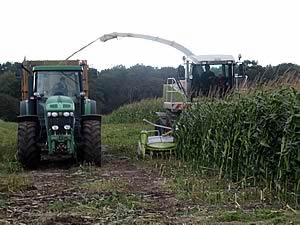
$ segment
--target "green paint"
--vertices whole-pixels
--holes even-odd
[[[67,147],[67,152],[70,154],[76,154],[75,150],[76,146],[74,138],[74,128],[72,128],[64,134],[57,135],[51,128],[48,124],[48,118],[47,113],[50,112],[74,112],[75,110],[75,106],[73,101],[71,97],[65,96],[52,96],[47,99],[45,106],[45,121],[47,132],[47,138],[49,154],[54,154],[57,144],[64,143]],[[58,116],[58,120],[60,117],[62,116]]]
[[[85,115],[91,114],[91,112],[92,108],[90,99],[86,99],[84,103],[85,111]]]
[[[75,106],[73,101],[72,98],[71,98],[67,96],[52,96],[48,98],[46,102],[46,111],[49,112],[72,112],[75,110]]]
[[[151,154],[154,152],[170,152],[176,149],[176,143],[170,139],[169,140],[167,136],[149,136],[149,131],[142,130],[140,136],[140,146],[139,146],[143,157],[145,157],[146,152],[148,152]]]
[[[48,135],[48,146],[49,154],[54,154],[56,145],[61,143],[66,144],[68,154],[76,154],[75,150],[76,148],[76,146],[74,138],[74,132],[72,128],[69,132],[68,130],[68,134],[62,135]],[[52,132],[50,128],[48,131],[48,133]]]
[[[80,66],[72,66],[64,65],[60,65],[58,66],[37,66],[33,67],[33,71],[35,72],[36,71],[82,71],[82,67]]]

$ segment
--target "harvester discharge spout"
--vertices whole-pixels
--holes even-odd
[[[122,33],[115,32],[107,34],[106,34],[100,37],[99,39],[103,42],[114,39],[120,37],[127,37],[144,39],[153,41],[168,45],[176,49],[185,54],[186,57],[190,58],[193,62],[197,63],[197,61],[194,56],[194,53],[190,50],[182,45],[174,41],[172,41],[158,37],[147,35],[131,33]]]

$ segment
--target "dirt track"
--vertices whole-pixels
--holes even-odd
[[[169,223],[173,224],[187,222],[193,223],[189,219],[182,217],[179,221],[176,215],[184,213],[184,205],[181,206],[175,198],[173,193],[168,192],[165,187],[165,179],[159,175],[158,169],[144,167],[135,163],[131,160],[125,157],[114,155],[110,155],[105,151],[103,155],[103,164],[102,168],[98,168],[87,165],[83,167],[66,165],[65,163],[57,162],[46,166],[37,170],[27,172],[31,180],[30,185],[20,192],[8,194],[5,196],[7,200],[4,207],[0,208],[0,224],[38,224],[42,225],[59,224],[155,224]]]
[[[120,154],[113,154],[104,147],[103,156],[103,164],[101,168],[88,165],[81,166],[69,164],[65,161],[50,163],[46,161],[41,169],[25,172],[29,179],[29,183],[20,192],[0,193],[0,224],[39,225],[66,224],[70,225],[103,224],[246,224],[242,222],[220,222],[216,219],[222,210],[215,206],[196,204],[180,198],[167,187],[168,178],[161,175],[160,168],[151,163],[146,163],[142,160],[136,161]],[[231,207],[226,206],[226,210],[232,210]]]

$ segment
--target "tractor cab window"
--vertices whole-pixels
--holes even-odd
[[[36,75],[37,76],[36,81],[36,86],[37,90],[36,91],[42,96],[47,97],[55,95],[62,95],[71,97],[78,96],[80,92],[79,81],[79,71],[38,71]]]

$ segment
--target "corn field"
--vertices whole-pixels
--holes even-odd
[[[204,99],[192,106],[185,112],[183,112],[177,123],[175,134],[178,145],[176,154],[178,158],[191,162],[191,164],[195,169],[210,168],[221,178],[227,178],[233,181],[244,181],[250,185],[260,186],[276,192],[283,198],[291,196],[298,201],[300,200],[300,95],[299,89],[291,87],[283,87],[275,89],[256,90],[246,94],[231,96],[224,100],[209,98],[211,99]]]

